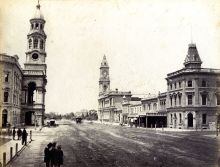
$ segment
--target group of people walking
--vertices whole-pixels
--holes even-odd
[[[17,134],[17,138],[18,140],[22,139],[22,145],[25,145],[23,144],[27,145],[27,138],[28,134],[25,128],[24,127],[23,131],[19,128],[18,128],[17,132],[14,126],[12,133],[13,139],[14,140],[15,140],[16,132]]]
[[[59,166],[63,165],[63,152],[61,148],[61,145],[58,145],[56,148],[56,142],[52,142],[54,143],[50,143],[45,147],[44,152],[44,162],[46,163],[46,167],[61,167]]]

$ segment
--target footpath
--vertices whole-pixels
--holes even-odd
[[[13,159],[20,155],[23,150],[32,142],[32,139],[33,133],[37,133],[35,132],[42,130],[39,128],[36,129],[32,127],[26,127],[26,130],[28,134],[27,139],[27,146],[23,145],[21,139],[19,140],[17,140],[17,135],[15,136],[15,140],[12,139],[12,135],[8,135],[4,134],[5,135],[0,135],[0,140],[4,142],[0,145],[0,167],[4,167],[8,165]]]

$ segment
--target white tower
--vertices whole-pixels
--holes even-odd
[[[23,98],[22,105],[24,123],[27,125],[44,125],[45,99],[45,95],[46,91],[45,87],[47,82],[46,77],[46,71],[47,67],[45,62],[46,58],[45,46],[46,38],[47,37],[44,30],[45,21],[40,9],[40,5],[38,0],[38,2],[34,16],[30,20],[30,30],[27,36],[27,41],[28,43],[26,55],[26,63],[24,64],[24,68],[23,72],[24,76],[23,81],[22,94]]]

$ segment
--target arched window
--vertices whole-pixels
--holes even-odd
[[[29,39],[29,50],[32,46],[32,39]]]
[[[43,49],[44,45],[44,41],[42,40],[40,40],[40,49]]]
[[[34,39],[34,48],[38,48],[38,39]]]
[[[35,26],[36,26],[36,30],[37,29],[39,28],[39,24],[37,22]]]

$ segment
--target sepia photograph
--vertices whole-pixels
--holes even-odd
[[[214,0],[70,0],[0,0],[0,167],[220,167],[220,0]]]

